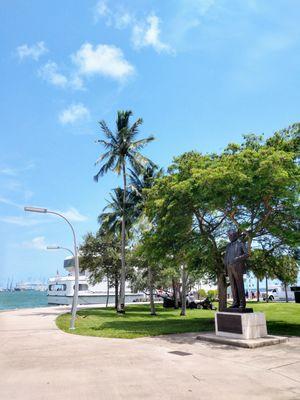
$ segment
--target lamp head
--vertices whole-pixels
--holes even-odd
[[[36,207],[32,207],[28,206],[30,207],[24,207],[24,211],[32,212],[41,213],[47,213],[47,209],[45,208]]]

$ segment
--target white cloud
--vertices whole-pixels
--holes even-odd
[[[75,207],[70,207],[68,210],[64,211],[57,211],[60,213],[64,216],[69,220],[73,222],[82,222],[87,220],[88,218],[80,213]]]
[[[46,44],[42,41],[41,41],[31,46],[29,46],[26,44],[21,45],[17,47],[16,51],[18,56],[21,61],[26,58],[30,58],[36,61],[38,61],[40,57],[44,54],[48,52],[48,50],[45,45]]]
[[[21,205],[14,202],[9,199],[8,199],[5,197],[0,196],[0,203],[8,205],[22,209],[22,206]]]
[[[84,90],[84,83],[81,77],[76,74],[69,78],[69,86],[76,90]]]
[[[35,165],[33,161],[31,161],[19,168],[12,167],[8,166],[3,166],[5,167],[0,168],[0,175],[6,175],[12,177],[18,176],[20,172],[23,173],[26,171],[31,170],[35,168]]]
[[[43,223],[45,223],[45,220],[41,220],[19,216],[7,216],[5,217],[1,217],[0,220],[1,221],[5,223],[21,226],[32,226],[37,225]]]
[[[25,201],[29,200],[34,196],[34,192],[30,190],[26,189],[24,192],[24,197]]]
[[[16,192],[20,191],[24,188],[23,187],[22,183],[17,180],[9,180],[3,183],[2,182],[2,187],[9,191]]]
[[[80,48],[72,57],[73,62],[77,66],[79,74],[84,76],[101,75],[109,77],[114,79],[121,80],[129,76],[134,73],[134,68],[124,57],[122,50],[116,46],[100,44],[94,47],[91,43],[85,43]]]
[[[49,83],[57,87],[64,88],[68,87],[72,88],[76,90],[83,90],[84,88],[83,82],[81,78],[77,73],[68,75],[68,76],[61,73],[56,62],[49,61],[41,67],[38,72],[38,75],[43,79]]]
[[[118,29],[123,29],[129,26],[134,20],[134,16],[122,7],[118,6],[113,9],[108,6],[106,1],[100,0],[96,5],[94,12],[94,18],[95,22],[98,22],[100,18],[104,18],[107,26],[112,26]]]
[[[292,35],[278,33],[272,34],[260,35],[257,41],[253,41],[253,45],[248,53],[249,59],[253,59],[254,62],[257,62],[259,59],[268,57],[272,54],[280,53],[286,50],[294,44],[294,38]]]
[[[120,13],[115,15],[115,27],[118,29],[123,29],[127,27],[134,21],[134,17],[128,12],[124,11],[125,12],[120,12]]]
[[[195,7],[195,11],[198,12],[199,15],[204,15],[216,4],[216,0],[199,0],[195,1],[193,0],[189,0],[190,5],[194,7]],[[189,2],[185,3],[188,4],[188,3]]]
[[[76,122],[77,121],[87,118],[89,115],[89,111],[83,104],[79,103],[75,104],[73,104],[68,107],[61,112],[58,117],[61,124],[65,125],[66,124],[72,124]]]
[[[134,14],[133,14],[119,6],[110,8],[105,0],[100,0],[95,7],[95,14],[94,12],[95,21],[97,21],[101,18],[105,19],[106,26],[113,26],[114,28],[121,29],[131,27],[132,33],[132,41],[134,48],[139,49],[143,47],[151,46],[158,52],[175,53],[171,46],[161,41],[160,36],[161,32],[159,26],[161,23],[160,19],[154,14],[148,15],[146,19],[137,19]],[[197,12],[204,11],[211,6],[214,0],[191,0],[197,4]]]
[[[29,249],[46,250],[47,245],[45,241],[45,237],[43,236],[38,236],[29,241],[25,241],[22,243],[22,247]]]
[[[68,81],[67,77],[59,72],[57,64],[55,62],[49,61],[39,69],[38,73],[40,77],[49,83],[53,84],[55,86],[61,87],[63,88],[67,86],[68,82]]]
[[[34,226],[36,225],[43,224],[51,222],[51,217],[42,217],[40,216],[32,217],[26,214],[23,216],[4,216],[0,217],[0,221],[5,223],[19,226],[24,227]],[[64,211],[56,211],[61,214],[65,217],[72,222],[81,222],[86,221],[89,217],[82,215],[75,207],[71,207]],[[17,203],[13,205],[18,206]]]
[[[167,44],[162,42],[160,39],[160,34],[161,32],[159,27],[160,23],[160,19],[156,15],[152,14],[147,17],[146,22],[139,23],[134,25],[132,33],[132,41],[135,48],[139,49],[143,47],[150,46],[154,48],[158,53],[163,52],[172,53],[173,51],[171,47]]]
[[[17,174],[17,170],[12,168],[7,167],[3,167],[5,168],[0,169],[0,173],[1,175],[16,176]]]
[[[106,1],[101,0],[96,4],[94,12],[94,16],[96,21],[101,17],[107,16],[111,14],[111,11],[108,6]]]

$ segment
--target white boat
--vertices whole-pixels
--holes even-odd
[[[68,276],[60,276],[58,273],[55,277],[48,279],[48,291],[47,289],[48,304],[68,305],[72,303],[75,283],[74,262],[74,257],[67,257],[64,262],[64,267],[68,272]],[[89,275],[90,277],[89,271],[82,272],[81,270],[79,278],[79,285],[78,304],[105,304],[107,300],[107,295],[109,304],[114,304],[115,300],[115,292],[114,288],[109,288],[109,296],[108,296],[107,284],[107,280],[103,279],[101,282],[94,285],[90,283]],[[126,302],[130,302],[139,301],[145,297],[145,293],[133,293],[126,282],[125,295]]]
[[[46,291],[48,286],[40,282],[19,282],[15,285],[14,290],[15,291]]]

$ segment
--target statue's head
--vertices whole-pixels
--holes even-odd
[[[229,229],[227,232],[228,237],[231,242],[232,242],[236,240],[237,240],[238,236],[238,232],[237,231],[233,229]]]

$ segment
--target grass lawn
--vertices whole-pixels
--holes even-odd
[[[133,338],[176,333],[193,332],[214,331],[214,311],[202,310],[187,310],[187,317],[180,317],[180,310],[169,309],[165,309],[160,305],[157,306],[157,316],[153,316],[149,315],[149,306],[143,304],[126,306],[126,315],[120,315],[116,313],[114,308],[86,309],[78,311],[78,317],[76,323],[76,331],[69,331],[70,314],[64,314],[58,317],[56,321],[58,327],[64,331],[81,335],[117,338]],[[247,304],[255,310],[265,312],[266,316],[269,334],[300,336],[300,304],[290,303],[273,303]]]

